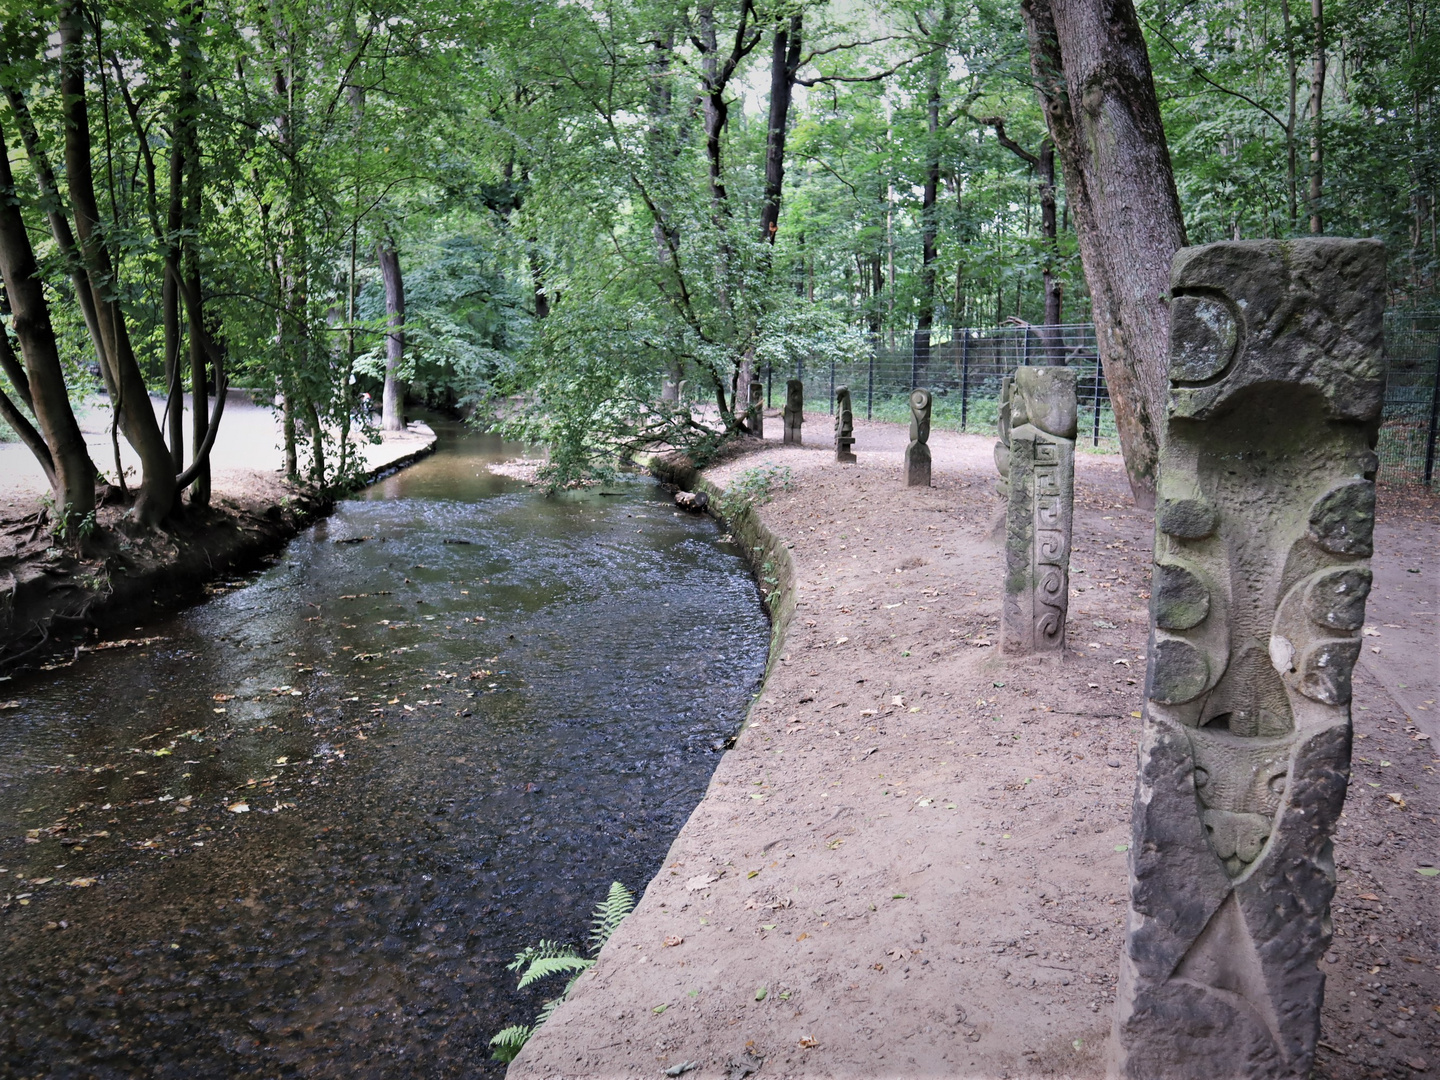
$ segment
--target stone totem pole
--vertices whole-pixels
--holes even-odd
[[[1068,571],[1072,537],[1074,450],[1078,421],[1075,373],[1067,367],[1019,367],[1001,390],[1009,392],[1002,411],[1002,435],[1008,427],[1008,450],[1003,456],[997,446],[997,465],[1004,459],[1002,486],[1006,493],[1005,578],[1001,625],[1001,648],[1006,655],[1059,654],[1064,650],[1069,588]]]
[[[763,385],[757,373],[750,380],[748,390],[748,403],[746,413],[746,425],[751,434],[758,438],[764,439],[764,392]]]
[[[852,449],[855,442],[853,431],[853,417],[851,397],[848,386],[840,386],[836,388],[835,414],[835,461],[846,463],[855,463],[858,459]]]
[[[1169,404],[1158,485],[1146,700],[1130,849],[1130,905],[1116,1024],[1116,1071],[1125,1078],[1300,1080],[1312,1072],[1325,979],[1318,963],[1331,938],[1329,907],[1335,883],[1331,836],[1346,793],[1351,747],[1351,681],[1370,584],[1377,438],[1385,381],[1382,329],[1385,274],[1380,242],[1316,239],[1220,243],[1179,251],[1172,267]]]
[[[791,379],[786,382],[786,400],[782,412],[784,425],[783,432],[783,444],[802,445],[803,404],[804,400],[802,380]]]
[[[932,404],[932,395],[927,389],[914,389],[909,396],[909,405],[912,416],[909,431],[909,442],[904,453],[904,472],[907,486],[930,486],[932,457],[928,445]]]

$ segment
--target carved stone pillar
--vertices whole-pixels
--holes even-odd
[[[1006,492],[1005,577],[1001,632],[1002,652],[1011,655],[1063,652],[1068,604],[1069,557],[1072,537],[1074,450],[1078,419],[1074,371],[1064,367],[1019,367],[1008,382],[1009,397],[1002,420],[1002,431],[1008,426],[1008,453],[1003,456],[997,446],[997,464],[1009,465],[1002,487]]]
[[[1116,1025],[1116,1069],[1125,1078],[1308,1078],[1313,1064],[1325,978],[1319,964],[1331,938],[1329,907],[1335,883],[1331,836],[1346,793],[1351,744],[1350,681],[1370,586],[1376,440],[1385,384],[1382,327],[1385,279],[1383,246],[1377,241],[1313,240],[1220,243],[1179,251],[1172,267],[1170,398],[1159,478],[1148,673],[1130,853],[1130,906]]]
[[[907,486],[930,486],[932,457],[928,445],[932,405],[932,395],[927,389],[914,389],[909,396],[909,405],[912,417],[909,432],[909,442],[904,454],[904,469]]]
[[[855,440],[853,432],[853,415],[851,397],[848,386],[839,386],[835,392],[835,461],[846,463],[855,463],[858,459],[853,451]]]
[[[763,384],[756,374],[749,383],[748,392],[748,404],[746,412],[746,426],[752,435],[758,438],[764,439],[764,395]]]
[[[804,400],[802,380],[791,379],[786,382],[786,399],[782,414],[784,424],[783,433],[783,444],[802,445],[803,404]]]

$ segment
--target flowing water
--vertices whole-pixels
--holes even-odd
[[[86,654],[69,667],[1,683],[0,768],[0,1065],[7,1077],[422,1077],[499,1075],[486,1043],[505,1024],[530,1021],[545,993],[517,994],[505,961],[541,936],[583,942],[591,910],[614,879],[639,892],[700,795],[763,674],[769,628],[739,551],[706,519],[680,515],[655,486],[638,478],[548,499],[484,468],[518,448],[440,424],[440,452],[378,484],[292,543],[273,566],[177,617],[133,631],[140,644]]]

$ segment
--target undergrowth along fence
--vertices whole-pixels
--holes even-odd
[[[1001,380],[1019,366],[1063,363],[1076,370],[1079,411],[1078,449],[1112,453],[1120,451],[1109,396],[1098,357],[1093,323],[1046,327],[1027,325],[952,330],[925,343],[908,335],[879,335],[866,355],[852,358],[812,357],[762,370],[768,408],[781,403],[787,378],[802,379],[807,411],[833,412],[835,387],[849,386],[856,415],[881,421],[909,422],[908,392],[917,386],[933,391],[932,425],[945,429],[989,434],[996,429]],[[1384,322],[1389,375],[1379,444],[1381,481],[1422,484],[1433,489],[1440,483],[1436,441],[1440,430],[1440,313],[1388,312]]]

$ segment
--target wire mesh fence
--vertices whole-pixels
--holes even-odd
[[[1388,366],[1388,380],[1384,413],[1377,450],[1381,460],[1380,478],[1393,482],[1420,483],[1433,490],[1436,483],[1437,429],[1440,425],[1440,313],[1390,312],[1385,315],[1385,331]]]
[[[788,377],[803,381],[807,411],[832,412],[836,386],[849,386],[855,415],[882,421],[909,422],[908,393],[916,386],[928,387],[933,393],[932,425],[944,429],[985,433],[994,432],[1002,378],[1021,365],[1065,364],[1076,370],[1079,411],[1079,449],[1106,453],[1119,451],[1113,413],[1098,356],[1093,323],[1049,327],[1029,326],[959,329],[925,340],[913,335],[878,336],[866,356],[846,359],[816,357],[762,371],[767,407],[782,404]],[[1440,401],[1440,313],[1390,312],[1384,317],[1389,378],[1378,448],[1381,480],[1435,487],[1440,478],[1436,463]]]
[[[836,386],[849,386],[855,414],[872,420],[909,422],[908,393],[919,385],[932,390],[932,426],[952,430],[988,433],[996,429],[998,400],[1003,377],[1023,365],[1065,364],[1076,371],[1081,446],[1104,452],[1118,452],[1119,448],[1092,324],[1074,324],[1050,327],[1010,326],[954,330],[926,341],[910,335],[878,338],[867,356],[851,359],[812,359],[764,372],[767,406],[783,402],[785,380],[799,377],[804,384],[807,410],[831,411]]]

